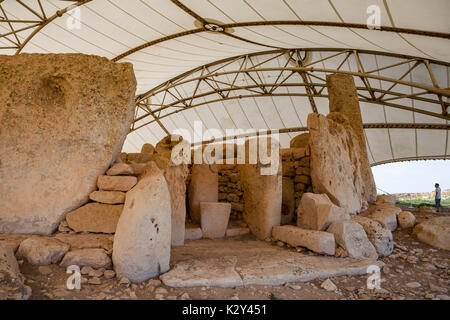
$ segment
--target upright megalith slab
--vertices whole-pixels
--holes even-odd
[[[0,56],[0,224],[0,233],[23,233],[50,234],[57,228],[64,215],[88,201],[89,194],[95,190],[97,177],[105,172],[119,154],[133,119],[135,107],[134,102],[136,83],[132,65],[127,63],[115,63],[103,58],[91,55],[73,54],[23,54],[15,56]]]
[[[251,232],[260,239],[264,239],[271,236],[272,227],[280,225],[281,221],[282,191],[282,177],[281,154],[279,151],[279,142],[274,140],[268,139],[266,146],[268,146],[268,152],[274,161],[269,164],[263,164],[258,160],[256,164],[251,164],[252,150],[251,145],[252,141],[246,141],[246,164],[240,165],[240,172],[241,184],[243,189],[244,209],[243,218],[248,225]],[[259,149],[259,145],[264,138],[256,138],[250,140],[258,140],[254,145]]]
[[[153,156],[157,165],[161,170],[166,180],[171,198],[171,221],[172,227],[171,236],[172,240],[171,241],[172,245],[177,246],[184,245],[185,233],[186,209],[186,181],[189,171],[186,163],[182,161],[183,159],[179,157],[182,148],[190,148],[190,144],[183,140],[182,137],[169,135],[157,144]],[[172,155],[172,150],[175,153]]]
[[[375,182],[368,158],[365,135],[356,87],[353,77],[349,75],[339,74],[330,74],[326,76],[327,87],[329,99],[329,105],[330,113],[338,112],[341,113],[347,117],[349,121],[349,125],[353,130],[356,136],[360,149],[361,176],[365,193],[366,200],[371,202],[376,201],[377,193]]]
[[[119,278],[124,276],[133,282],[142,282],[169,270],[171,239],[171,200],[167,183],[161,171],[154,162],[151,161],[144,175],[135,187],[127,193],[124,209],[118,223],[114,240],[112,257],[115,270]]]
[[[192,172],[188,190],[189,214],[192,220],[197,223],[200,223],[200,202],[218,202],[218,192],[219,188],[218,183],[218,169],[216,164],[194,164],[192,167]]]
[[[314,193],[323,193],[327,194],[334,204],[344,209],[351,214],[359,213],[367,208],[367,201],[364,194],[363,181],[361,177],[361,172],[360,157],[361,151],[355,135],[352,130],[348,130],[345,126],[320,114],[313,114],[308,115],[308,128],[310,132],[311,164],[311,179]]]

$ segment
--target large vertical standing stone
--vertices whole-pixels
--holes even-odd
[[[334,204],[344,209],[351,214],[358,213],[367,208],[367,201],[364,195],[363,183],[361,175],[359,158],[360,154],[360,148],[353,130],[347,130],[345,126],[322,115],[318,114],[310,114],[308,117],[308,128],[310,132],[311,164],[311,178],[314,193],[323,193],[327,194]]]
[[[124,209],[118,223],[114,240],[112,256],[115,270],[119,278],[124,276],[133,282],[141,282],[165,272],[169,270],[171,239],[171,199],[166,180],[161,171],[154,162],[151,162],[144,175],[135,187],[127,193]]]
[[[194,164],[192,167],[192,173],[188,191],[189,207],[189,213],[192,220],[197,223],[200,223],[200,202],[218,202],[218,170],[217,165],[213,164],[212,165],[204,164]]]
[[[31,288],[25,285],[24,282],[25,279],[21,273],[20,274],[19,266],[15,257],[13,250],[9,247],[0,242],[0,300],[27,300],[31,295]]]
[[[356,88],[353,77],[349,75],[339,74],[331,74],[326,76],[329,101],[329,106],[330,112],[339,112],[345,115],[349,120],[349,124],[356,135],[361,151],[360,159],[361,165],[361,172],[365,194],[367,201],[376,201],[377,192],[375,183],[368,157],[361,113]]]
[[[186,179],[188,175],[188,168],[186,163],[175,164],[172,160],[172,151],[180,143],[186,143],[186,141],[176,139],[175,136],[168,136],[159,142],[156,146],[154,156],[155,162],[161,170],[167,182],[169,191],[171,198],[171,222],[172,226],[171,239],[171,245],[178,246],[184,245],[185,233],[186,207]]]
[[[281,219],[282,193],[282,174],[281,155],[278,142],[275,141],[277,148],[271,151],[279,153],[275,156],[278,160],[277,168],[273,166],[277,165],[272,163],[274,171],[273,174],[263,174],[262,169],[267,169],[268,165],[263,165],[259,162],[256,164],[249,163],[249,155],[246,156],[246,164],[240,166],[240,172],[241,182],[244,194],[244,212],[243,216],[253,234],[260,239],[264,239],[271,236],[272,227],[280,225]],[[249,140],[246,143],[246,152],[249,153]],[[268,146],[272,145],[269,139]]]
[[[119,154],[133,119],[135,107],[134,101],[136,82],[131,63],[118,64],[97,56],[77,54],[22,54],[15,56],[0,56],[0,233],[22,233],[51,234],[58,226],[64,215],[88,201],[89,194],[96,189],[96,178],[105,172]]]

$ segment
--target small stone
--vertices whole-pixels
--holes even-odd
[[[89,266],[86,266],[82,267],[80,272],[81,272],[82,275],[88,275],[91,271],[95,270],[91,267]]]
[[[327,291],[331,292],[333,291],[337,291],[338,289],[336,285],[329,279],[326,279],[321,285],[321,287]]]
[[[88,274],[88,276],[92,277],[99,278],[103,275],[103,271],[99,269],[100,270],[96,270],[95,269],[91,270]]]
[[[161,294],[156,294],[155,297],[156,300],[164,300],[164,296]]]
[[[167,296],[166,300],[177,300],[177,296]]]
[[[300,290],[303,288],[299,285],[297,285],[292,283],[288,283],[286,284],[285,285],[285,286],[294,290]]]
[[[420,283],[416,282],[409,282],[411,283],[407,283],[406,286],[409,288],[418,288],[422,286]]]
[[[104,275],[105,279],[110,279],[114,278],[116,274],[115,275],[115,271],[111,270],[106,270],[105,272],[104,270]]]
[[[450,300],[450,296],[446,295],[437,295],[436,298],[438,298],[440,300]]]
[[[38,271],[43,275],[48,275],[52,273],[52,271],[50,267],[46,266],[40,266],[39,268],[38,266]]]
[[[232,300],[240,300],[240,299],[237,293],[236,293],[229,299]]]
[[[188,293],[184,293],[180,296],[180,300],[190,300],[190,297]]]
[[[95,285],[99,285],[101,284],[101,280],[97,277],[94,277],[88,280],[88,284]]]
[[[158,288],[155,290],[156,295],[157,294],[168,294],[168,291],[164,288],[160,288],[162,287]]]
[[[427,295],[426,293],[424,297],[427,299],[433,299],[434,297],[434,295],[430,293],[427,293]]]
[[[120,285],[124,285],[129,286],[131,283],[129,279],[125,277],[122,277],[119,282]]]
[[[284,246],[284,243],[281,241],[277,241],[277,246],[282,247]]]
[[[271,242],[271,238],[270,237],[266,237],[268,238],[265,238],[265,242]]]
[[[148,280],[147,283],[150,286],[156,287],[161,285],[161,280],[155,279],[150,279],[152,280]]]

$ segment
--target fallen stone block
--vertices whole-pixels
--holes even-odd
[[[413,232],[417,237],[421,241],[435,247],[447,250],[450,250],[450,217],[445,216],[443,217],[438,217],[432,218],[423,222],[419,224],[414,228]]]
[[[245,235],[250,233],[250,229],[248,228],[230,228],[226,230],[226,237],[232,237]]]
[[[391,209],[387,208],[388,209],[378,210],[376,211],[371,214],[370,218],[380,223],[386,228],[390,230],[391,232],[396,230],[397,228],[397,215],[395,211]]]
[[[116,227],[124,207],[123,205],[111,205],[96,203],[88,203],[88,204],[67,214],[66,219],[68,226],[76,232],[85,232],[108,233],[113,233],[116,231]]]
[[[216,238],[220,238],[224,237],[226,232],[231,211],[231,203],[209,202],[200,202],[201,227],[202,231],[203,237],[212,239]]]
[[[334,255],[335,253],[335,242],[334,235],[331,233],[319,231],[307,230],[303,229],[293,226],[285,225],[287,226],[279,226],[273,227],[272,232],[272,238],[289,244],[294,247],[300,246],[305,247],[313,251],[321,254]]]
[[[54,238],[33,236],[25,240],[20,244],[17,254],[18,259],[24,259],[29,263],[36,266],[43,266],[58,263],[66,253],[69,250],[70,246]]]
[[[112,252],[113,240],[114,236],[107,234],[95,234],[91,233],[83,234],[62,234],[60,233],[55,235],[55,239],[67,244],[70,245],[71,249],[99,248],[103,248],[108,252]]]
[[[412,228],[415,226],[416,222],[416,218],[411,212],[407,211],[403,211],[399,213],[397,218],[399,226],[404,229],[405,228]]]
[[[186,228],[185,231],[185,240],[194,240],[201,239],[203,236],[201,228]]]
[[[396,199],[395,195],[390,195],[385,194],[381,195],[377,195],[376,200],[377,203],[389,203],[395,205],[396,201]]]
[[[394,246],[392,232],[388,229],[384,227],[381,223],[372,219],[358,215],[352,215],[351,220],[360,224],[363,228],[366,233],[369,240],[375,248],[380,258],[381,257],[385,257],[391,254]]]
[[[301,198],[300,204],[297,210],[297,224],[300,228],[312,230],[325,231],[332,222],[347,221],[350,219],[350,215],[343,209],[333,204],[326,194],[321,194],[305,193]]]
[[[369,240],[363,228],[360,224],[353,221],[345,221],[343,222],[335,222],[331,224],[327,231],[334,234],[335,238],[337,244],[344,248],[348,253],[350,257],[357,258],[366,258],[377,259],[378,255],[376,250]]]
[[[137,178],[133,176],[99,176],[98,178],[97,185],[100,190],[111,191],[122,191],[126,192],[130,190],[135,186],[137,182]]]
[[[123,204],[125,201],[125,197],[126,193],[125,192],[117,191],[93,191],[89,196],[89,198],[93,201],[105,204]]]
[[[79,266],[80,268],[85,266],[95,268],[93,269],[106,268],[111,268],[111,258],[109,257],[104,249],[96,248],[89,248],[87,249],[80,249],[74,250],[67,252],[60,264],[63,267],[67,267],[73,265]]]

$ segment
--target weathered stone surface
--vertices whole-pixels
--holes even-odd
[[[369,240],[363,228],[360,224],[353,221],[345,221],[343,222],[335,222],[331,224],[327,231],[334,234],[336,242],[347,251],[350,257],[357,258],[366,258],[377,259],[378,255],[376,250]]]
[[[291,178],[283,177],[282,180],[282,198],[281,221],[282,225],[291,223],[293,221],[295,212],[295,196],[294,183]]]
[[[419,212],[425,212],[436,213],[436,208],[431,206],[420,206],[419,208]]]
[[[178,263],[172,270],[159,277],[165,285],[172,287],[187,287],[212,286],[226,288],[232,288],[243,285],[242,280],[238,273],[235,269],[237,257],[226,257],[220,258],[212,258],[199,261],[193,260]]]
[[[293,148],[302,148],[306,147],[309,143],[310,135],[309,133],[305,133],[298,135],[292,139],[291,139],[290,143],[290,147]]]
[[[109,257],[104,249],[96,248],[87,248],[85,249],[78,249],[70,251],[65,255],[60,265],[66,267],[73,265],[79,266],[80,268],[86,266],[91,267],[95,269],[104,268],[111,268],[111,258]]]
[[[135,186],[137,182],[137,178],[133,176],[99,176],[98,178],[97,185],[100,190],[111,191],[122,191],[126,192],[130,190]]]
[[[41,266],[58,263],[66,253],[69,250],[70,246],[54,238],[33,236],[23,241],[20,245],[17,254],[18,259],[23,259],[27,261],[32,265]]]
[[[382,226],[381,223],[366,217],[358,215],[351,216],[351,220],[360,224],[363,228],[366,233],[369,240],[375,248],[380,258],[385,257],[391,254],[394,246],[392,234],[390,230]]]
[[[378,209],[370,215],[370,218],[380,223],[386,228],[390,230],[391,232],[396,230],[397,228],[397,212],[401,210],[400,209],[395,207],[392,208],[388,207],[384,207],[386,208]]]
[[[412,228],[415,226],[416,222],[416,218],[411,212],[407,211],[401,211],[398,215],[397,217],[399,226],[402,228]]]
[[[62,234],[60,233],[55,235],[56,239],[69,245],[70,245],[71,249],[99,248],[103,248],[108,252],[112,252],[113,240],[114,236],[106,234],[94,234],[90,233],[86,234]]]
[[[267,139],[264,143],[263,138],[254,138],[246,141],[245,145],[246,155],[246,164],[239,166],[241,182],[243,193],[244,207],[243,218],[248,225],[252,233],[261,240],[271,236],[272,227],[280,225],[281,219],[282,193],[282,165],[279,143],[276,139]],[[270,154],[270,165],[264,165],[259,162],[256,164],[250,164],[250,152],[252,144],[260,151],[260,144],[267,145],[267,154]]]
[[[77,54],[22,54],[15,56],[0,55],[0,118],[2,123],[0,133],[0,152],[1,156],[0,171],[0,233],[18,233],[49,234],[55,231],[66,213],[87,202],[89,194],[95,190],[97,176],[103,174],[119,154],[133,118],[135,107],[134,102],[136,83],[131,64],[118,64],[97,56]]]
[[[107,175],[110,176],[129,175],[133,175],[134,173],[133,168],[129,165],[125,163],[116,163],[107,171]]]
[[[199,164],[194,164],[192,167],[192,174],[188,190],[189,208],[189,213],[192,220],[198,224],[200,221],[200,202],[218,202],[218,172],[217,165]]]
[[[20,245],[22,241],[23,241],[31,236],[30,235],[10,234],[0,234],[0,243],[9,248],[15,253]]]
[[[322,254],[335,255],[335,242],[334,235],[331,233],[319,231],[307,230],[292,226],[279,226],[273,227],[272,232],[272,238],[287,243],[292,246],[296,247],[298,246],[305,247],[315,252]]]
[[[171,237],[171,210],[170,195],[166,181],[161,171],[154,162],[151,162],[145,174],[134,188],[128,192],[123,212],[117,226],[113,248],[113,257],[114,267],[118,278],[125,277],[134,282],[141,282],[165,272],[169,269]]]
[[[333,204],[326,194],[321,194],[305,193],[301,198],[300,204],[297,209],[297,224],[300,228],[312,230],[325,231],[331,223],[341,221],[346,221],[350,219],[349,214],[345,212],[345,210]]]
[[[319,114],[310,114],[308,117],[308,126],[310,133],[311,161],[311,176],[314,193],[326,193],[333,202],[335,204],[344,209],[351,214],[358,213],[367,208],[367,203],[363,187],[364,185],[361,176],[361,152],[359,144],[357,143],[358,139],[352,130],[347,128],[343,125],[327,118]]]
[[[200,202],[201,227],[202,231],[203,237],[212,239],[216,238],[220,238],[224,237],[226,232],[230,215],[231,209],[231,204],[227,203],[213,202]]]
[[[88,204],[67,214],[66,219],[68,226],[76,232],[86,232],[109,233],[114,233],[118,222],[123,210],[123,205],[111,205],[96,203],[88,203]]]
[[[147,143],[143,145],[142,145],[141,149],[141,153],[144,153],[152,155],[154,154],[155,150],[154,146],[151,144]]]
[[[187,165],[181,161],[178,165],[178,160],[183,160],[175,157],[175,153],[185,147],[190,148],[190,145],[187,146],[185,141],[180,137],[170,135],[162,140],[156,145],[155,162],[162,171],[167,183],[171,200],[171,222],[172,226],[171,237],[171,244],[174,246],[179,246],[184,244],[184,240],[186,213],[186,180],[189,173]]]
[[[30,287],[24,285],[24,277],[21,275],[18,264],[13,251],[5,246],[0,241],[0,300],[26,300],[30,297],[32,292]]]
[[[195,240],[200,239],[203,237],[201,228],[186,228],[185,231],[185,240]]]
[[[396,199],[395,195],[379,194],[381,195],[377,195],[376,200],[377,203],[389,203],[395,205],[396,201]]]
[[[227,229],[226,233],[226,237],[232,237],[245,235],[250,233],[250,229],[248,228],[243,227],[239,228],[234,227],[232,228]]]
[[[330,74],[326,76],[327,86],[329,98],[329,106],[330,114],[337,113],[345,115],[348,120],[348,124],[353,130],[359,144],[359,157],[361,177],[364,191],[364,195],[367,201],[375,201],[377,196],[376,186],[368,158],[368,155],[366,147],[366,142],[357,91],[354,81],[353,76],[341,74]]]
[[[126,193],[119,191],[93,191],[89,196],[89,198],[93,201],[94,201],[105,204],[123,204],[125,201],[125,197]]]
[[[147,168],[147,163],[131,163],[130,165],[133,169],[134,175],[137,176],[138,176],[144,173],[146,166]]]
[[[419,240],[432,246],[448,250],[450,250],[450,216],[444,216],[442,217],[435,217],[420,223],[414,228],[413,232]]]

